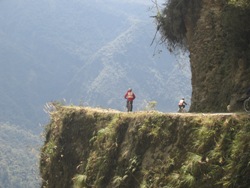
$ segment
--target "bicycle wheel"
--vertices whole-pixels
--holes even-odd
[[[246,112],[250,112],[250,98],[249,98],[245,100],[244,103],[244,109]]]

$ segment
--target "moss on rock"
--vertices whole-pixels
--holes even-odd
[[[230,111],[243,111],[242,103],[241,99],[246,97],[246,91],[250,86],[250,24],[250,10],[249,1],[245,0],[236,1],[234,0],[227,0],[223,1],[217,0],[169,0],[162,12],[156,18],[158,22],[158,26],[162,35],[162,40],[166,42],[171,51],[177,47],[187,49],[190,53],[190,58],[192,77],[192,95],[190,111],[195,112],[225,112],[230,104]]]
[[[77,188],[90,187],[102,188],[159,187],[206,187],[211,188],[234,187],[247,187],[250,183],[249,177],[250,173],[249,161],[250,153],[249,143],[250,135],[250,116],[243,114],[181,114],[165,114],[157,112],[150,113],[146,112],[127,113],[79,107],[63,107],[52,113],[51,123],[46,127],[46,139],[41,151],[40,171],[43,179],[42,188],[66,188],[73,187]]]

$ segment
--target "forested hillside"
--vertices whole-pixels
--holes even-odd
[[[102,1],[80,1],[74,0],[69,2],[65,0],[41,1],[23,0],[25,1],[5,0],[0,2],[0,34],[1,40],[0,49],[1,65],[0,94],[2,110],[0,114],[0,121],[6,121],[26,127],[36,131],[41,131],[38,125],[46,123],[46,115],[43,111],[43,107],[46,102],[66,99],[68,104],[81,104],[111,108],[124,109],[123,95],[130,86],[137,94],[136,110],[143,108],[144,101],[157,100],[159,110],[168,111],[175,111],[177,102],[181,96],[190,96],[191,92],[189,62],[187,57],[177,58],[165,51],[158,53],[163,47],[155,44],[150,47],[155,31],[154,21],[150,16],[155,14],[154,10],[149,11],[153,4],[142,1],[114,1],[110,0]]]
[[[248,0],[237,1],[233,0],[218,1],[210,0],[169,0],[162,11],[157,13],[155,17],[158,22],[158,28],[162,35],[162,42],[166,42],[171,52],[181,48],[190,52],[193,90],[192,94],[191,113],[165,113],[154,111],[150,111],[127,113],[115,110],[74,106],[55,106],[55,111],[51,111],[51,120],[45,129],[46,139],[41,151],[40,170],[42,177],[42,187],[51,188],[85,187],[108,188],[144,188],[148,187],[201,188],[249,188],[250,182],[250,167],[249,163],[250,153],[250,115],[244,112],[230,113],[218,113],[230,109],[234,111],[242,111],[238,100],[242,97],[249,86],[250,80],[249,51],[250,31],[249,26],[250,4]],[[102,77],[97,81],[104,83],[106,77]],[[107,58],[102,58],[102,63],[104,66]],[[195,112],[212,112],[210,113],[193,113]],[[154,86],[150,87],[155,91]]]
[[[176,111],[176,105],[180,97],[191,95],[189,62],[186,55],[177,58],[167,53],[161,45],[151,44],[155,33],[155,22],[150,16],[155,15],[152,2],[141,0],[123,0],[119,1],[113,0],[80,0],[52,0],[37,1],[31,0],[1,0],[0,5],[0,55],[1,61],[0,78],[0,121],[4,127],[1,131],[1,178],[0,185],[25,188],[33,188],[40,183],[36,175],[37,168],[35,156],[29,148],[39,149],[40,140],[38,136],[41,132],[44,124],[48,122],[48,116],[44,111],[44,105],[51,101],[57,101],[69,104],[96,106],[101,106],[105,108],[115,108],[123,111],[125,107],[123,96],[128,88],[132,87],[137,96],[135,103],[135,110],[144,109],[148,101],[157,101],[157,109],[164,111]]]
[[[15,125],[3,124],[1,122],[0,127],[0,188],[32,188],[39,187],[40,177],[38,171],[39,149],[41,142],[38,136],[33,134],[26,130],[24,130],[19,127],[13,126]]]

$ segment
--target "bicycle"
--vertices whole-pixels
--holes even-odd
[[[178,112],[181,113],[186,113],[187,112],[185,108],[182,106],[183,107],[179,108]]]
[[[250,97],[248,97],[245,101],[244,99],[243,107],[246,112],[250,112]]]

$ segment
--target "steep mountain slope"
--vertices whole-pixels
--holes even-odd
[[[39,174],[38,169],[38,160],[39,156],[38,146],[41,144],[39,140],[39,136],[33,134],[26,130],[21,129],[15,126],[7,124],[0,124],[0,167],[0,187],[3,188],[26,187],[27,188],[38,187],[40,182]]]
[[[174,64],[174,58],[168,58],[165,64],[159,63],[152,56],[152,52],[146,47],[149,45],[151,34],[153,32],[141,31],[141,28],[145,28],[148,23],[133,19],[131,22],[131,26],[113,40],[96,52],[93,56],[75,75],[71,81],[69,86],[63,95],[64,96],[69,98],[75,95],[73,98],[79,99],[80,98],[92,106],[114,107],[123,111],[124,105],[123,95],[128,87],[132,87],[138,96],[137,100],[135,102],[137,108],[141,109],[144,107],[137,105],[143,103],[144,100],[156,100],[161,110],[170,111],[176,109],[176,101],[182,96],[181,92],[185,93],[189,92],[189,84],[187,79],[190,75],[183,74],[184,70],[180,70],[177,65]],[[87,73],[89,72],[93,73],[90,75]],[[71,87],[76,89],[72,91]],[[174,90],[173,94],[170,90]],[[183,81],[183,84],[178,83]],[[177,96],[175,94],[180,92]]]
[[[156,112],[144,112],[128,113],[110,110],[77,107],[57,106],[57,110],[51,113],[51,121],[46,128],[46,140],[41,152],[40,170],[43,180],[42,188],[66,188],[70,187],[83,188],[119,188],[165,187],[186,188],[218,188],[233,187],[248,188],[250,183],[249,177],[250,173],[249,159],[250,155],[250,147],[249,143],[250,135],[250,117],[245,114],[179,114],[175,113],[167,114]]]
[[[41,1],[24,0],[24,1],[5,0],[0,2],[0,32],[1,42],[0,46],[1,68],[0,90],[2,111],[0,117],[1,122],[6,121],[26,127],[36,131],[40,131],[38,124],[46,123],[46,116],[43,110],[43,106],[46,102],[65,98],[68,103],[83,104],[124,109],[123,93],[131,86],[138,95],[137,102],[137,108],[144,108],[140,105],[146,100],[157,100],[159,109],[166,111],[175,111],[178,98],[184,95],[189,97],[191,92],[189,67],[187,59],[179,64],[185,64],[186,73],[178,69],[179,65],[175,64],[176,59],[165,52],[154,57],[154,47],[150,47],[154,32],[154,25],[149,17],[151,13],[146,11],[151,4],[140,1],[123,1],[119,2],[110,0],[104,1],[82,1],[74,0],[69,2],[65,0]]]
[[[39,137],[24,133],[28,129],[40,134],[42,126],[38,124],[45,124],[48,118],[42,107],[46,102],[65,99],[69,103],[108,107],[124,109],[123,95],[128,87],[133,87],[137,95],[135,109],[142,109],[145,105],[144,100],[157,100],[159,109],[167,111],[175,110],[178,97],[185,95],[189,96],[191,92],[189,64],[186,58],[174,65],[177,60],[165,52],[154,56],[155,46],[149,47],[154,35],[154,24],[150,18],[151,12],[147,11],[152,2],[147,2],[143,0],[123,0],[119,1],[113,0],[70,0],[45,0],[41,1],[27,0],[1,0],[0,5],[0,55],[1,61],[0,78],[0,122],[9,122],[9,131],[1,130],[4,135],[1,139],[1,178],[0,183],[6,187],[11,186],[15,187],[18,183],[20,188],[36,188],[40,181],[36,178],[37,172],[36,157],[27,147],[27,140],[32,147],[38,148],[40,143]],[[12,124],[19,125],[18,132]],[[177,67],[184,65],[184,70]]]

